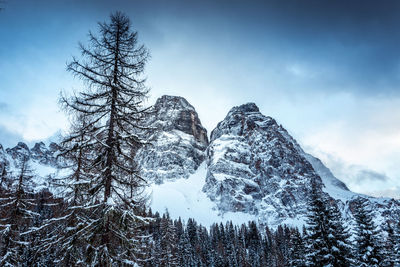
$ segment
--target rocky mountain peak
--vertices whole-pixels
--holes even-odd
[[[41,155],[45,154],[48,150],[46,146],[43,142],[39,142],[38,144],[37,142],[31,150],[32,153],[36,154]]]
[[[206,146],[208,143],[207,131],[202,125],[199,118],[197,113],[194,108],[185,98],[176,96],[172,96],[164,95],[157,100],[154,106],[154,108],[156,115],[152,117],[152,123],[158,130],[167,131],[178,130],[193,136],[196,140]]]
[[[205,159],[205,151],[208,145],[207,131],[202,125],[196,111],[193,106],[189,104],[187,100],[182,97],[164,95],[157,100],[147,120],[146,126],[156,129],[151,137],[152,145],[143,148],[138,151],[136,158],[141,167],[141,175],[147,179],[159,184],[170,180],[176,180],[182,178],[188,178],[199,166]]]
[[[163,106],[165,109],[174,110],[181,110],[186,109],[194,111],[195,110],[193,106],[189,104],[189,103],[185,98],[178,96],[177,96],[164,95],[157,99],[157,100],[154,106],[158,109],[162,109]]]
[[[246,113],[255,112],[259,112],[259,108],[258,107],[255,103],[251,102],[249,103],[243,104],[239,106],[233,107],[229,113],[227,114],[234,113]]]
[[[22,160],[23,157],[29,158],[31,155],[30,149],[29,148],[25,143],[21,142],[19,142],[15,147],[6,149],[7,154],[12,155],[10,156],[14,159]]]
[[[301,211],[305,212],[306,206],[306,197],[311,179],[315,179],[322,187],[321,177],[315,172],[312,165],[306,158],[302,149],[286,130],[273,119],[260,113],[258,107],[252,103],[248,103],[231,109],[226,116],[211,133],[211,141],[207,151],[207,172],[206,183],[203,189],[207,194],[217,205],[222,212],[241,211],[257,215],[274,224],[286,218],[293,218]]]
[[[217,126],[211,133],[211,141],[212,141],[226,134],[231,135],[243,136],[250,135],[255,131],[259,132],[259,133],[274,129],[274,132],[278,132],[282,130],[286,132],[284,129],[279,126],[273,118],[264,115],[260,112],[258,107],[253,103],[248,103],[243,105],[232,108],[228,113],[224,120],[220,122]]]
[[[46,165],[50,165],[54,166],[58,164],[57,163],[54,153],[56,153],[57,152],[59,148],[57,144],[53,143],[51,143],[48,148],[43,142],[40,142],[35,144],[33,148],[31,150],[31,155],[33,159],[38,161],[42,164]]]

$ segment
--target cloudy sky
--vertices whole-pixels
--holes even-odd
[[[57,102],[60,91],[80,90],[83,86],[66,71],[66,64],[74,54],[79,56],[78,41],[86,43],[88,30],[97,31],[97,22],[106,20],[111,12],[121,10],[130,17],[142,43],[149,47],[152,57],[146,69],[147,83],[151,90],[150,103],[163,94],[181,95],[195,106],[203,123],[210,132],[232,107],[247,102],[255,102],[264,114],[274,117],[295,137],[305,150],[321,158],[328,167],[354,191],[376,195],[400,197],[400,1],[394,1],[242,1],[134,1],[43,1],[4,0],[0,4],[0,76],[0,143],[7,147],[21,140],[30,143],[48,138],[68,126],[68,121],[59,109]]]

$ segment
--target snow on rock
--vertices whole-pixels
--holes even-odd
[[[206,166],[204,162],[198,168],[196,172],[192,174],[189,178],[172,181],[167,181],[162,184],[152,184],[147,191],[150,195],[150,206],[153,212],[159,211],[158,212],[163,213],[167,210],[172,218],[176,218],[180,217],[186,221],[190,218],[195,218],[197,222],[207,227],[211,226],[213,223],[220,222],[232,221],[237,224],[246,223],[251,220],[255,220],[257,218],[251,214],[238,212],[236,213],[232,212],[223,214],[218,210],[214,202],[212,202],[202,190],[202,188],[205,182],[206,172]]]
[[[315,179],[325,194],[329,195],[332,202],[336,202],[350,226],[354,220],[352,213],[355,201],[359,197],[368,198],[371,209],[375,211],[377,225],[383,225],[387,220],[399,220],[400,203],[396,200],[387,198],[376,198],[351,192],[320,160],[305,152],[283,127],[272,118],[262,114],[254,103],[245,104],[231,109],[225,118],[212,132],[209,143],[206,130],[202,125],[194,108],[184,98],[175,96],[163,96],[157,100],[146,120],[145,126],[154,129],[150,139],[152,144],[139,149],[135,156],[141,176],[150,182],[147,191],[151,196],[151,207],[153,211],[164,212],[167,208],[172,218],[180,217],[186,220],[192,217],[205,226],[230,220],[238,224],[253,220],[274,227],[281,223],[299,226],[304,225],[307,208],[307,199],[311,179]],[[59,148],[54,142],[47,146],[41,142],[30,148],[24,143],[18,143],[16,147],[5,149],[0,145],[0,178],[8,173],[17,174],[22,158],[27,156],[29,164],[34,171],[34,190],[38,191],[47,187],[52,193],[57,193],[50,183],[49,175],[60,175],[68,170],[58,170],[60,163],[55,159]]]
[[[15,147],[4,150],[0,144],[0,176],[5,176],[16,177],[19,173],[19,169],[24,158],[26,158],[29,167],[32,171],[33,179],[33,186],[32,190],[36,192],[46,189],[52,190],[52,187],[50,183],[50,176],[55,175],[58,169],[58,164],[54,154],[58,151],[58,147],[55,143],[51,143],[48,147],[42,142],[36,144],[30,149],[24,142],[19,142]]]
[[[183,97],[169,96],[163,96],[156,101],[151,113],[147,119],[146,126],[155,130],[150,139],[152,144],[144,147],[139,150],[136,155],[136,159],[140,168],[142,176],[149,180],[158,184],[168,181],[188,178],[192,174],[193,174],[205,158],[205,153],[208,143],[207,131],[202,125],[194,108]]]
[[[397,218],[400,209],[399,202],[394,200],[369,197],[351,192],[344,183],[335,177],[327,167],[318,159],[306,153],[284,128],[273,119],[260,113],[258,107],[253,103],[248,103],[231,109],[223,121],[222,120],[211,133],[210,143],[207,149],[207,170],[206,179],[203,190],[216,205],[221,214],[232,212],[243,212],[256,216],[259,222],[274,226],[281,223],[286,223],[294,225],[304,224],[307,208],[307,199],[311,179],[315,179],[323,191],[331,197],[332,201],[336,202],[344,215],[348,220],[352,220],[351,207],[357,197],[367,197],[374,210],[377,210],[377,220],[384,221],[390,219]]]
[[[232,109],[223,121],[218,124],[211,134],[210,144],[207,150],[207,163],[208,169],[204,191],[217,205],[221,212],[243,212],[255,215],[259,220],[271,225],[275,225],[288,218],[295,218],[298,214],[306,213],[306,197],[311,178],[318,179],[322,185],[320,178],[315,172],[312,166],[301,153],[301,149],[296,142],[275,120],[260,113],[258,108],[253,102]]]

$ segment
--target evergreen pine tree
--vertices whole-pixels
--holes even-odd
[[[399,236],[396,230],[396,225],[391,223],[387,222],[385,227],[384,228],[385,232],[387,233],[387,237],[382,251],[383,261],[380,265],[390,267],[394,266],[398,266],[400,264],[399,259],[399,255],[398,246]]]
[[[290,266],[304,267],[307,266],[306,263],[304,255],[305,256],[306,255],[305,246],[301,235],[297,228],[292,232],[290,239],[290,248],[289,250],[290,258],[289,262]]]
[[[262,263],[261,243],[262,244],[261,240],[261,236],[258,229],[257,225],[254,221],[250,221],[248,226],[247,239],[246,237],[247,241],[248,256],[250,265],[255,267],[260,266],[262,266],[261,261]]]
[[[307,221],[308,225],[307,232],[307,256],[308,264],[312,264],[315,266],[348,266],[352,263],[351,254],[352,248],[348,240],[349,236],[340,212],[334,202],[324,195],[315,179],[312,179],[309,203],[309,211]]]
[[[393,225],[393,233],[390,242],[394,243],[393,244],[393,250],[392,254],[393,258],[393,262],[394,266],[400,266],[400,222],[394,222]]]
[[[383,259],[381,249],[382,249],[380,240],[379,239],[380,233],[374,223],[373,218],[374,217],[372,212],[368,206],[368,200],[364,198],[359,197],[354,203],[355,205],[353,214],[355,218],[356,224],[356,249],[358,261],[358,266],[367,266],[371,267],[375,266],[379,266]]]
[[[169,216],[168,210],[166,212],[161,221],[160,229],[161,231],[161,240],[160,245],[162,252],[160,259],[161,261],[161,266],[165,266],[167,267],[174,266],[178,266],[177,251],[177,244],[176,229],[174,225]]]
[[[235,230],[233,226],[232,221],[230,221],[226,223],[226,231],[225,229],[226,237],[226,253],[228,261],[228,265],[231,266],[238,266],[238,262],[237,255],[235,251],[235,247],[237,246],[237,240]]]
[[[30,240],[34,219],[40,215],[34,211],[36,205],[35,202],[32,181],[32,171],[30,168],[27,155],[23,155],[19,167],[18,165],[19,172],[14,176],[10,177],[10,185],[3,194],[0,200],[0,266],[21,266],[27,262],[28,262],[28,251],[30,247]]]
[[[330,248],[330,252],[333,257],[331,261],[331,265],[335,267],[350,266],[354,263],[352,253],[353,249],[352,245],[349,240],[350,236],[348,228],[346,227],[346,223],[343,219],[342,215],[337,206],[336,202],[325,202],[330,204],[327,211],[328,230],[328,237],[327,241]]]
[[[306,245],[307,252],[306,256],[308,265],[319,266],[324,266],[328,264],[331,259],[329,248],[326,241],[328,236],[327,227],[328,222],[327,221],[326,212],[325,201],[322,197],[322,193],[315,179],[311,180],[311,189],[309,193],[307,221],[307,247]]]

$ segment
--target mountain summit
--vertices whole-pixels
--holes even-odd
[[[367,198],[371,209],[375,211],[377,225],[390,220],[397,220],[400,216],[400,205],[397,200],[386,198],[375,198],[351,192],[320,160],[305,152],[291,135],[274,119],[262,114],[256,104],[250,103],[232,108],[212,132],[209,140],[207,134],[194,107],[184,97],[172,96],[162,96],[156,102],[149,113],[144,126],[154,129],[149,139],[151,144],[140,148],[134,155],[141,175],[149,182],[148,192],[153,192],[151,206],[154,211],[164,212],[167,208],[172,217],[194,218],[202,224],[209,225],[215,222],[230,220],[239,223],[254,219],[261,223],[276,226],[282,223],[302,225],[306,216],[311,180],[315,180],[320,188],[330,200],[336,202],[342,213],[350,224],[353,220],[352,209],[354,201],[360,197]],[[37,143],[32,149],[23,143],[18,143],[16,147],[4,150],[0,145],[0,174],[8,172],[16,172],[22,156],[27,156],[36,174],[36,191],[46,187],[52,190],[48,176],[57,172],[56,156],[58,148],[54,142],[47,147],[44,143]]]
[[[377,220],[386,221],[397,217],[400,209],[399,202],[389,198],[375,198],[354,193],[349,190],[345,184],[334,176],[331,172],[320,160],[305,152],[291,135],[272,118],[262,114],[256,104],[248,103],[243,105],[232,108],[224,118],[211,133],[210,141],[204,154],[205,166],[190,174],[183,175],[193,184],[192,188],[187,184],[178,180],[153,187],[153,208],[162,212],[166,208],[170,210],[172,215],[187,217],[198,217],[197,212],[202,215],[204,211],[197,211],[192,208],[195,202],[198,210],[209,209],[210,218],[215,218],[215,212],[222,218],[235,220],[233,214],[256,219],[260,222],[270,225],[277,225],[281,223],[296,224],[303,224],[307,210],[307,202],[312,179],[316,181],[321,190],[333,201],[337,203],[345,217],[350,221],[352,220],[351,205],[359,196],[368,198],[371,208],[377,211]],[[159,172],[159,181],[171,181],[168,177],[168,172]],[[168,139],[164,139],[162,146],[171,147],[165,143],[172,142]],[[173,171],[176,165],[181,165],[176,162],[170,166]],[[162,179],[163,173],[167,173],[166,179]],[[187,156],[192,153],[185,152]],[[199,155],[203,150],[203,145]]]
[[[152,144],[142,148],[137,152],[136,159],[140,167],[141,175],[147,179],[158,184],[168,181],[187,178],[196,171],[205,158],[205,151],[208,145],[207,131],[202,125],[195,109],[183,97],[169,96],[165,95],[158,99],[149,115],[145,126],[155,130],[150,138]]]

